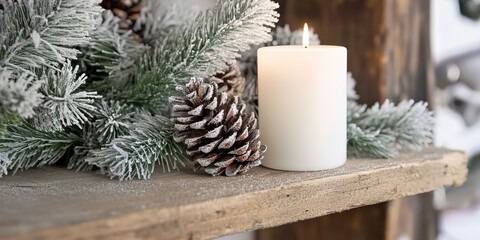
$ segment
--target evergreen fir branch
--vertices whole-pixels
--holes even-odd
[[[37,114],[34,119],[34,124],[37,129],[44,131],[60,131],[69,126],[75,125],[80,127],[92,116],[91,112],[95,110],[94,99],[102,98],[94,92],[78,91],[81,86],[86,83],[87,78],[84,73],[77,77],[78,66],[73,68],[68,61],[60,71],[49,70],[46,74],[46,82],[42,87],[40,91],[44,96],[44,101],[37,110]]]
[[[369,108],[363,105],[359,105],[353,102],[349,102],[348,107],[348,148],[350,154],[359,155],[368,155],[376,157],[382,157],[391,158],[398,154],[398,150],[402,148],[413,149],[419,149],[428,144],[432,143],[433,136],[434,120],[432,114],[427,108],[427,104],[422,102],[415,103],[413,100],[403,101],[396,106],[387,100],[381,105],[377,103],[373,107]]]
[[[97,109],[95,113],[95,117],[96,119],[94,123],[96,131],[98,132],[98,141],[103,145],[110,143],[114,139],[124,135],[128,134],[130,125],[137,110],[132,106],[126,104],[122,104],[117,101],[102,101],[97,105]]]
[[[124,32],[118,29],[118,25],[119,19],[113,15],[112,11],[104,11],[103,16],[103,22],[98,25],[92,33],[92,43],[89,47],[85,49],[81,59],[84,64],[89,67],[89,79],[93,81],[92,86],[88,89],[94,89],[101,93],[105,94],[112,89],[112,87],[120,88],[131,82],[135,78],[141,58],[149,48],[145,45],[135,40],[131,31]]]
[[[27,123],[16,126],[9,126],[5,134],[0,140],[0,152],[12,163],[8,166],[8,170],[10,170],[14,173],[20,169],[25,169],[37,166],[50,165],[61,159],[69,148],[74,145],[76,141],[80,141],[75,136],[62,132],[57,132],[53,133],[40,131]]]
[[[94,166],[90,164],[85,160],[93,155],[93,151],[99,150],[101,148],[101,144],[98,140],[98,132],[94,125],[90,122],[86,122],[81,130],[79,127],[73,127],[69,130],[76,134],[81,142],[75,145],[73,149],[73,154],[68,158],[67,169],[78,171],[88,171],[93,170]]]
[[[173,32],[163,41],[158,43],[152,57],[145,57],[136,82],[131,88],[126,88],[116,96],[133,104],[155,109],[166,110],[168,103],[168,97],[175,93],[175,86],[179,84],[185,84],[189,76],[204,77],[212,75],[226,67],[226,62],[230,62],[239,56],[239,52],[247,50],[250,46],[271,40],[270,29],[277,20],[278,14],[274,11],[279,5],[269,0],[224,0],[218,2],[216,6],[212,9],[200,14],[194,21],[182,28]]]
[[[369,156],[385,158],[392,158],[396,156],[398,152],[395,145],[395,139],[392,135],[384,134],[379,130],[362,129],[358,126],[354,124],[348,124],[347,129],[347,135],[348,143],[347,147],[349,155],[358,156]]]
[[[16,125],[22,122],[20,121],[22,120],[19,114],[17,113],[0,106],[0,138],[2,137],[6,130],[8,126]]]
[[[190,22],[198,15],[198,10],[193,7],[189,6],[183,1],[179,1],[171,0],[167,1],[151,0],[143,0],[142,4],[146,10],[142,12],[141,19],[136,23],[144,24],[143,38],[146,43],[151,46],[154,46],[156,41],[162,41],[166,38],[176,29],[182,27],[185,23]]]
[[[79,52],[75,47],[89,43],[89,32],[94,29],[95,22],[94,16],[99,13],[101,9],[94,0],[1,0],[4,10],[0,14],[0,67],[20,73],[29,73],[35,76],[35,72],[31,69],[38,69],[44,66],[51,68],[57,67],[57,63],[64,63],[69,59],[75,59]]]
[[[184,151],[183,147],[172,139],[173,129],[172,125],[168,119],[159,115],[154,116],[143,114],[130,128],[130,134],[114,139],[111,143],[104,147],[99,151],[94,152],[93,157],[88,158],[87,162],[101,168],[112,178],[118,178],[121,180],[128,180],[136,178],[141,179],[149,179],[153,171],[156,162],[161,165],[164,171],[169,171],[172,169],[177,169],[179,164],[183,166],[184,155]]]
[[[19,75],[0,67],[0,107],[11,112],[19,113],[17,114],[24,118],[31,118],[34,114],[34,108],[40,104],[42,97],[43,96],[37,92],[43,82],[41,81],[34,82],[33,77],[25,73]],[[0,111],[0,119],[2,114]]]
[[[74,147],[73,154],[69,159],[67,168],[79,171],[85,171],[92,170],[94,166],[90,164],[85,160],[94,156],[94,152],[101,150],[102,147],[105,147],[113,140],[124,135],[128,134],[131,123],[134,119],[133,117],[136,113],[136,109],[131,106],[114,101],[101,101],[96,104],[96,110],[94,113],[94,122],[85,122],[83,129],[76,127],[69,129],[77,134],[81,140],[83,141]]]

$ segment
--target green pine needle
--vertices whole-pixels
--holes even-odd
[[[0,140],[0,152],[3,156],[3,163],[0,162],[0,166],[6,165],[5,160],[11,161],[7,168],[13,172],[13,174],[20,169],[26,169],[39,166],[54,164],[63,157],[68,149],[81,139],[79,139],[73,135],[61,132],[52,133],[40,131],[25,122],[17,126],[12,126],[8,127],[6,133]]]
[[[119,178],[120,180],[143,179],[149,179],[157,163],[163,168],[163,171],[169,171],[173,169],[178,169],[178,165],[182,165],[185,158],[183,146],[177,143],[172,139],[173,129],[172,125],[168,119],[160,115],[152,116],[148,114],[142,114],[130,128],[130,134],[115,139],[109,144],[100,150],[93,153],[93,156],[87,159],[88,163],[98,166],[112,178]]]
[[[432,143],[433,137],[434,120],[432,114],[427,107],[427,103],[421,102],[415,103],[413,100],[403,101],[397,105],[395,105],[387,100],[381,105],[377,103],[369,109],[364,105],[360,105],[352,101],[348,103],[347,117],[348,127],[347,133],[348,137],[348,148],[349,154],[356,156],[369,156],[387,158],[392,158],[396,156],[399,150],[403,148],[415,150]]]
[[[218,2],[214,8],[201,13],[195,20],[174,31],[165,39],[157,43],[153,55],[144,58],[137,80],[133,86],[119,91],[115,98],[150,109],[167,112],[168,104],[168,98],[175,93],[175,86],[185,84],[190,76],[207,77],[225,68],[227,63],[240,56],[240,52],[247,50],[250,46],[271,40],[270,30],[277,20],[278,14],[275,10],[279,5],[269,0],[224,0]]]
[[[88,44],[89,40],[88,36],[90,31],[94,29],[95,21],[95,15],[99,14],[101,9],[95,0],[37,0],[33,1],[25,0],[8,0],[2,2],[5,11],[0,11],[0,68],[5,68],[22,74],[28,73],[34,76],[37,74],[31,69],[40,69],[41,67],[56,68],[58,63],[64,63],[69,59],[75,59],[80,52],[74,47]],[[37,75],[36,79],[40,79]]]

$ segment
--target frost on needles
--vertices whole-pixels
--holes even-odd
[[[66,152],[77,140],[73,135],[59,131],[72,124],[81,123],[85,121],[83,109],[92,110],[89,105],[96,96],[94,92],[75,91],[85,82],[82,76],[77,82],[75,69],[71,66],[70,60],[75,60],[80,47],[90,43],[89,32],[94,29],[96,22],[96,16],[101,10],[96,1],[91,0],[1,0],[0,21],[0,148],[1,155],[0,160],[0,175],[6,174],[7,168],[14,171],[31,167],[54,163],[62,158]],[[44,109],[52,112],[49,118],[45,118],[45,122],[37,122],[40,126],[49,132],[36,128],[33,123],[33,118],[43,117]],[[62,127],[50,128],[45,125],[52,122],[60,123]],[[52,89],[52,84],[58,88]]]
[[[0,82],[2,94],[0,101],[0,121],[7,124],[5,112],[14,113],[25,119],[31,118],[38,114],[37,110],[42,107],[48,97],[45,92],[40,90],[45,88],[50,80],[48,74],[54,74],[75,75],[75,72],[61,70],[62,66],[71,71],[69,60],[76,59],[76,55],[80,53],[78,47],[89,43],[89,32],[94,29],[95,21],[95,15],[99,13],[100,9],[93,0],[84,1],[80,0],[4,0],[0,2],[4,9],[0,14]],[[55,114],[62,118],[71,118],[67,112],[56,112]],[[68,98],[71,92],[65,92],[64,98]],[[73,86],[64,84],[65,89]],[[67,76],[58,76],[64,78]]]
[[[0,176],[20,170],[64,161],[69,169],[80,170],[99,169],[110,177],[121,179],[149,179],[155,168],[169,171],[183,165],[185,148],[172,140],[172,125],[165,116],[169,113],[168,98],[176,94],[175,87],[184,84],[192,77],[209,77],[226,68],[227,64],[239,59],[244,68],[256,73],[251,48],[257,46],[284,44],[292,44],[299,40],[300,32],[284,28],[277,29],[272,35],[270,31],[278,19],[277,4],[269,0],[219,0],[213,8],[203,11],[182,5],[184,1],[162,0],[142,0],[147,10],[141,14],[139,22],[145,26],[143,42],[135,41],[131,32],[117,29],[117,20],[110,11],[102,11],[97,0],[0,0],[4,11],[0,10]],[[368,108],[349,100],[348,150],[351,154],[393,158],[401,147],[418,148],[432,141],[432,116],[425,104],[408,101],[395,105],[388,102]],[[252,104],[256,101],[256,74],[246,76],[255,81],[247,91]],[[354,99],[356,94],[351,87],[349,95]],[[318,42],[317,35],[311,34],[314,42]],[[350,86],[355,82],[350,78]]]
[[[279,6],[269,0],[237,0],[233,1],[220,1],[211,9],[200,13],[191,21],[171,31],[169,35],[159,40],[152,46],[153,50],[151,56],[147,53],[144,57],[136,78],[130,86],[115,90],[113,98],[117,99],[147,110],[157,115],[142,119],[146,124],[133,124],[135,130],[126,135],[116,139],[98,151],[94,152],[92,157],[88,158],[89,163],[100,167],[112,177],[123,179],[142,178],[149,178],[157,161],[165,169],[176,168],[179,161],[177,147],[171,140],[171,134],[160,135],[161,132],[168,133],[169,126],[163,121],[157,122],[165,124],[154,126],[148,123],[147,119],[156,119],[159,113],[168,113],[168,98],[176,94],[175,86],[186,83],[190,76],[210,76],[226,67],[226,63],[232,61],[253,44],[259,44],[271,39],[269,32],[277,20],[278,15],[274,10]],[[148,141],[141,141],[151,132],[157,132],[156,137]],[[163,152],[163,156],[152,150]]]
[[[249,47],[269,40],[269,32],[277,20],[277,4],[269,0],[221,0],[210,10],[202,11],[181,7],[168,1],[143,0],[150,10],[144,13],[141,20],[145,25],[144,43],[133,42],[129,32],[122,32],[115,27],[116,19],[107,11],[101,16],[97,0],[0,0],[5,11],[0,11],[0,75],[2,90],[19,98],[0,99],[0,141],[0,175],[21,169],[53,163],[65,158],[70,169],[88,170],[97,165],[108,175],[122,179],[148,178],[157,162],[164,170],[175,169],[183,158],[179,146],[171,140],[169,123],[160,115],[168,113],[167,98],[172,95],[177,84],[183,84],[191,76],[208,76],[222,69]],[[173,8],[186,10],[172,12]]]
[[[149,109],[160,109],[166,111],[168,104],[168,97],[175,94],[175,86],[187,83],[188,79],[193,76],[198,77],[208,77],[225,68],[227,63],[232,61],[239,57],[241,52],[247,50],[252,46],[271,40],[270,30],[277,22],[278,14],[275,10],[279,5],[269,0],[240,0],[228,1],[218,1],[214,7],[204,12],[200,12],[193,20],[173,30],[166,38],[156,42],[151,56],[144,57],[135,84],[129,88],[120,89],[115,97]]]

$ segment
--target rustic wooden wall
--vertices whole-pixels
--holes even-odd
[[[344,45],[348,50],[348,67],[357,81],[357,89],[361,97],[360,101],[371,104],[377,101],[389,98],[396,101],[409,97],[413,97],[417,100],[426,100],[429,95],[427,91],[428,87],[433,81],[431,67],[429,40],[429,16],[430,0],[304,0],[300,1],[290,0],[279,0],[281,16],[280,24],[288,24],[295,28],[300,28],[306,21],[319,34],[322,44]]]

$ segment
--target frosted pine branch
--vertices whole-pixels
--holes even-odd
[[[139,23],[145,23],[143,37],[145,42],[152,46],[158,41],[162,41],[166,38],[176,29],[182,27],[185,23],[190,22],[197,16],[199,11],[191,6],[187,6],[187,4],[192,4],[183,1],[169,0],[170,1],[148,0],[143,0],[142,3],[146,10],[142,12]]]
[[[385,158],[392,158],[396,156],[398,152],[397,151],[394,137],[390,135],[382,133],[382,131],[373,129],[363,129],[358,126],[354,124],[348,124],[347,129],[348,147],[348,151],[349,155],[360,156],[369,156]]]
[[[95,113],[95,117],[96,119],[94,123],[96,130],[98,134],[98,141],[103,145],[110,143],[114,139],[120,136],[128,134],[130,125],[136,112],[135,108],[129,105],[114,101],[107,102],[103,101],[99,104],[97,104],[97,109]]]
[[[75,127],[71,128],[70,131],[75,132],[78,137],[80,141],[74,146],[72,156],[69,157],[67,167],[69,169],[77,171],[87,171],[91,170],[95,167],[91,165],[86,161],[87,158],[92,156],[94,151],[101,149],[101,144],[98,140],[98,131],[92,123],[88,122],[84,124],[82,129]]]
[[[40,130],[45,131],[60,131],[69,126],[75,125],[80,127],[92,116],[91,112],[95,110],[94,100],[101,97],[94,92],[80,91],[80,87],[87,82],[84,73],[77,77],[78,67],[73,68],[68,61],[67,64],[59,71],[50,70],[45,75],[46,79],[40,91],[44,96],[44,101],[37,111],[37,114],[34,119],[35,126]]]
[[[32,167],[47,165],[51,165],[61,159],[69,148],[74,145],[75,141],[80,141],[72,135],[61,132],[52,133],[39,131],[27,123],[9,127],[4,136],[0,138],[0,153],[3,154],[4,158],[12,162],[9,164],[8,169],[14,173],[20,169],[26,169]],[[5,164],[0,162],[0,166]]]
[[[79,52],[75,47],[89,43],[89,32],[94,29],[95,22],[94,18],[101,10],[96,0],[5,0],[1,0],[4,10],[0,15],[0,68],[6,68],[21,73],[28,73],[35,75],[32,69],[36,69],[46,66],[51,68],[55,68],[57,63],[64,63],[69,59],[75,59]]]
[[[42,95],[37,92],[43,82],[40,81],[34,82],[33,77],[26,74],[15,74],[8,70],[0,68],[0,106],[7,110],[18,113],[22,118],[31,118],[34,114],[34,109],[41,103]]]
[[[87,65],[92,68],[89,78],[94,81],[90,89],[94,88],[100,92],[106,92],[110,91],[112,87],[120,88],[131,82],[135,78],[141,58],[149,48],[145,45],[136,41],[133,36],[131,31],[123,32],[118,29],[118,25],[119,19],[115,17],[111,11],[105,11],[103,14],[103,22],[97,25],[95,30],[92,33],[92,42],[91,46],[85,49],[82,60]]]
[[[396,106],[387,100],[381,105],[377,103],[369,109],[363,106],[350,101],[348,107],[348,132],[348,149],[350,154],[357,155],[367,155],[371,156],[391,158],[398,154],[398,150],[402,148],[413,149],[419,149],[428,144],[432,143],[433,136],[434,120],[432,114],[427,108],[427,104],[422,102],[415,103],[413,100],[403,101]]]
[[[113,101],[101,101],[96,104],[96,110],[94,113],[94,122],[85,122],[83,129],[74,129],[82,140],[82,143],[74,147],[74,154],[70,158],[68,162],[68,168],[78,171],[84,171],[92,169],[94,166],[89,164],[86,159],[93,157],[95,152],[100,150],[103,147],[105,147],[115,139],[129,133],[130,124],[134,121],[134,116],[137,112],[136,109],[128,105]]]
[[[0,138],[2,137],[8,126],[16,125],[22,122],[20,121],[22,120],[19,114],[15,112],[13,112],[0,106]]]
[[[189,76],[206,77],[226,68],[226,63],[231,61],[238,57],[240,52],[247,50],[250,46],[271,40],[270,30],[277,20],[278,14],[274,11],[279,5],[269,0],[222,0],[212,9],[202,13],[192,22],[171,33],[167,39],[158,43],[152,57],[145,57],[137,81],[133,87],[121,92],[116,96],[137,105],[148,106],[154,109],[165,109],[168,105],[168,97],[175,93],[175,85],[187,83]]]
[[[154,169],[157,162],[165,171],[169,171],[172,169],[177,169],[179,164],[183,166],[184,154],[184,150],[180,144],[174,142],[171,136],[173,133],[172,125],[168,119],[160,115],[154,116],[143,114],[130,128],[130,134],[114,139],[111,143],[104,147],[99,151],[94,152],[93,156],[87,159],[87,162],[97,166],[104,170],[111,178],[119,178],[120,180],[141,179],[149,179]]]

